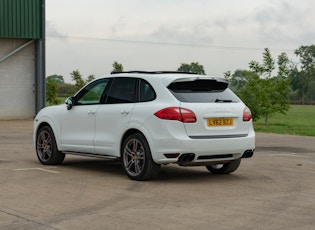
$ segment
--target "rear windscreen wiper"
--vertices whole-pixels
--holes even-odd
[[[216,103],[229,103],[234,101],[231,100],[217,99],[216,99],[215,102]]]

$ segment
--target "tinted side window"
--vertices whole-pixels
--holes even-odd
[[[114,78],[108,93],[106,102],[104,102],[108,104],[125,103],[131,103],[135,102],[136,98],[136,85],[137,79],[133,78]]]
[[[104,91],[109,80],[110,79],[103,79],[96,81],[88,85],[83,89],[80,91],[77,97],[77,101],[76,104],[80,105],[95,104],[99,104]]]
[[[156,94],[154,90],[150,84],[146,81],[145,80],[141,80],[140,83],[140,102],[145,102],[154,100],[156,98]]]

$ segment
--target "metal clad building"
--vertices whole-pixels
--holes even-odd
[[[0,37],[21,38],[30,38],[37,39],[41,38],[41,31],[42,13],[41,0],[0,0]]]
[[[0,0],[0,109],[0,119],[15,119],[32,118],[41,108],[45,106],[45,0]]]

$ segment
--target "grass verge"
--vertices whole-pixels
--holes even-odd
[[[269,123],[266,127],[264,124],[264,119],[260,119],[254,122],[254,127],[256,132],[265,132],[283,134],[297,135],[308,136],[315,136],[315,106],[309,105],[291,105],[290,109],[286,115],[280,114],[275,114],[269,119]]]

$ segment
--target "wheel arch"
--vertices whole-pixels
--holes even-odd
[[[47,126],[48,126],[53,129],[49,123],[47,122],[43,122],[39,124],[36,131],[36,136],[38,132],[42,127]]]
[[[121,157],[121,148],[123,144],[127,137],[133,134],[137,133],[142,134],[148,143],[149,145],[150,151],[151,149],[151,155],[152,153],[152,143],[150,138],[148,134],[143,130],[142,129],[133,127],[134,128],[128,128],[130,129],[126,130],[122,136],[119,146],[119,157]]]
[[[122,137],[120,147],[120,158],[124,169],[130,179],[142,181],[143,180],[149,180],[157,177],[160,169],[161,165],[156,163],[153,158],[151,150],[150,145],[147,138],[141,130],[133,128],[126,131]],[[140,142],[135,145],[140,145],[142,150],[129,150],[126,156],[123,152],[123,147],[124,143],[129,145],[129,141],[134,139],[131,138],[137,138],[138,142]],[[142,157],[138,159],[138,151],[141,152],[140,154]],[[137,147],[134,148],[137,149]],[[138,165],[138,167],[135,166]]]
[[[154,142],[151,138],[151,136],[150,134],[144,126],[136,125],[132,126],[134,127],[129,127],[129,129],[125,130],[125,132],[120,136],[122,136],[121,140],[119,144],[119,157],[121,157],[121,148],[124,142],[129,135],[131,135],[135,133],[139,133],[143,135],[148,143],[151,152],[152,158],[156,163],[156,160],[154,156],[155,146],[154,147]]]
[[[121,149],[122,151],[122,146],[127,137],[133,134],[138,133],[139,133],[145,136],[140,130],[135,128],[131,128],[131,129],[126,130],[124,134],[122,136],[119,147],[119,156],[120,158],[122,153]]]
[[[34,143],[36,147],[36,142],[38,131],[43,127],[47,126],[51,128],[53,132],[53,136],[54,135],[57,146],[57,149],[60,150],[60,139],[56,137],[56,132],[57,132],[56,128],[53,124],[53,123],[45,120],[43,121],[37,125],[35,130],[34,131]]]

